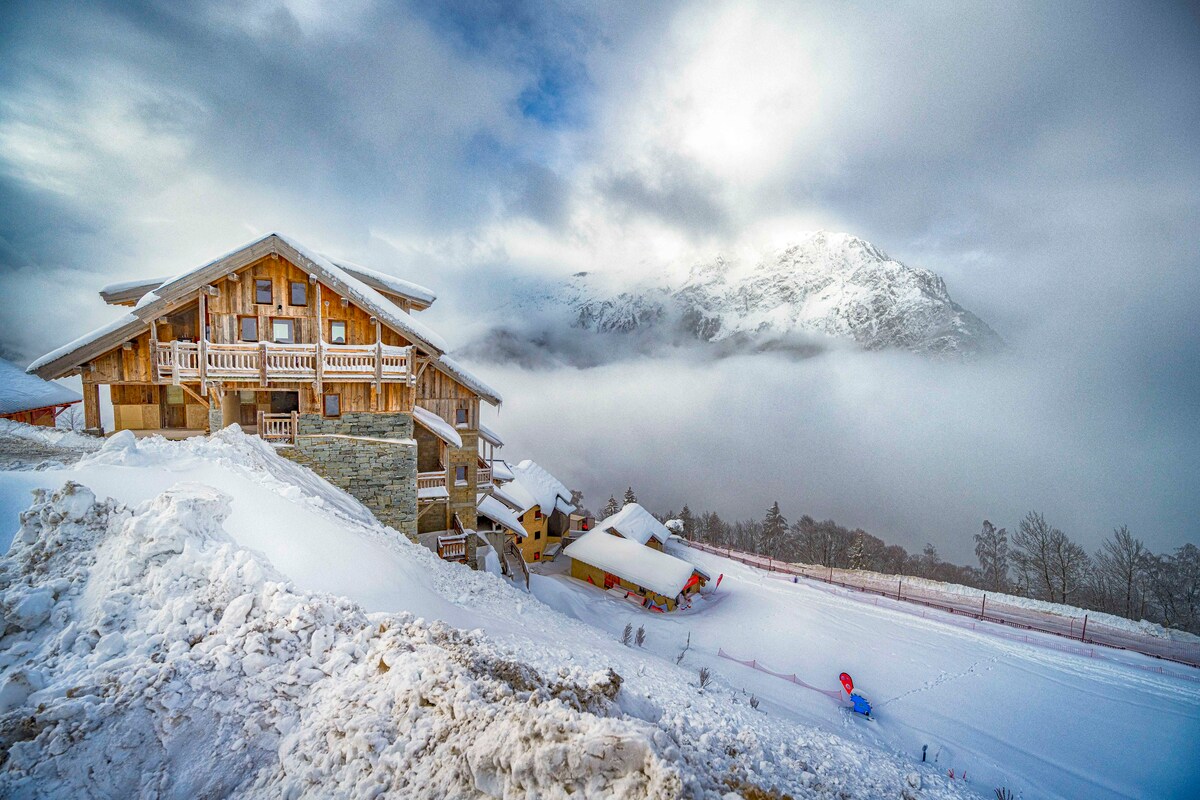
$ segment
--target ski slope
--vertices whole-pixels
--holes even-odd
[[[1024,798],[1188,797],[1200,774],[1192,754],[1200,735],[1200,683],[1188,668],[1146,671],[1159,663],[1132,654],[1091,659],[916,615],[804,583],[793,584],[719,557],[684,549],[675,553],[724,578],[717,591],[675,615],[649,614],[562,575],[533,575],[530,595],[494,575],[448,564],[377,523],[357,501],[253,438],[231,428],[211,438],[176,442],[119,435],[73,464],[34,471],[0,471],[0,549],[6,548],[35,489],[57,490],[70,479],[129,508],[104,507],[124,527],[85,532],[106,547],[111,566],[71,578],[101,598],[75,608],[61,598],[44,627],[0,639],[0,699],[18,703],[0,721],[31,713],[20,701],[70,705],[72,687],[108,685],[116,674],[154,683],[196,670],[185,645],[176,641],[165,664],[141,657],[144,625],[168,619],[191,639],[226,602],[209,596],[219,587],[173,582],[175,596],[156,597],[146,586],[168,585],[152,574],[141,584],[113,585],[124,551],[136,573],[138,537],[164,532],[187,541],[169,577],[204,570],[227,577],[233,564],[262,563],[230,586],[240,597],[291,597],[288,615],[273,618],[278,601],[255,603],[241,630],[221,630],[211,684],[221,687],[230,725],[163,726],[154,699],[120,693],[86,708],[96,730],[74,747],[46,734],[21,746],[18,762],[38,771],[41,796],[90,792],[86,759],[74,754],[103,752],[106,740],[125,741],[150,725],[160,737],[126,753],[110,781],[175,775],[181,753],[190,779],[226,772],[217,753],[237,752],[238,772],[254,785],[221,784],[221,794],[276,797],[295,776],[298,741],[318,747],[335,730],[357,729],[326,761],[301,769],[311,795],[356,794],[366,776],[411,780],[412,770],[430,770],[437,783],[384,796],[554,796],[555,772],[541,754],[632,748],[637,758],[564,765],[588,797],[723,797],[734,779],[801,797],[988,797],[1003,784]],[[546,682],[584,685],[612,667],[624,681],[612,707],[557,710],[547,726],[575,731],[565,749],[543,737],[523,707],[497,697],[492,674],[460,675],[463,648],[469,664],[520,664]],[[449,775],[432,762],[385,758],[377,748],[411,755],[419,730],[390,721],[378,709],[394,703],[433,716],[457,749],[487,758]],[[292,651],[253,653],[247,670],[237,648],[261,646],[263,630],[330,613],[346,616],[316,662],[317,636]],[[719,648],[826,689],[837,689],[837,673],[847,670],[876,708],[877,722],[853,718],[830,697],[716,656]],[[5,612],[45,603],[44,576],[9,565],[0,597]],[[124,627],[127,652],[57,652],[67,634],[101,624]],[[453,681],[459,695],[442,718],[412,697],[434,674]],[[428,654],[431,619],[481,634],[456,651]],[[22,536],[52,535],[72,501],[48,503],[43,495],[40,523]],[[381,686],[374,664],[398,648],[417,648]],[[456,727],[454,702],[495,717],[495,726]],[[181,687],[168,712],[212,702],[208,694]],[[627,622],[648,632],[644,648],[624,647],[618,639]],[[88,615],[132,601],[145,605],[140,613]],[[41,689],[31,695],[13,682],[24,669]],[[283,686],[292,693],[264,711],[261,699]],[[695,677],[702,666],[714,672],[713,684],[701,692]]]
[[[675,656],[691,634],[690,662],[707,665],[731,685],[759,696],[768,711],[919,761],[922,747],[944,772],[952,769],[978,791],[1004,785],[1026,798],[1191,798],[1200,782],[1200,670],[1122,651],[1104,650],[1102,659],[1063,651],[1059,637],[1030,633],[1031,644],[1012,640],[1013,629],[904,606],[800,579],[799,583],[714,555],[673,544],[671,551],[714,575],[725,574],[718,592],[677,616],[648,614],[602,596],[600,591],[559,575],[534,577],[533,592],[547,603],[564,607],[587,623],[616,633],[628,620],[649,630],[649,646],[665,658]],[[854,718],[824,695],[717,656],[718,649],[825,689],[837,689],[837,675],[845,669],[853,676],[857,690],[873,702],[876,723]]]

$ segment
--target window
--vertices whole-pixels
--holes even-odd
[[[336,417],[340,416],[340,394],[325,394],[323,397],[323,412],[325,417]]]
[[[330,320],[330,342],[334,344],[346,344],[346,322],[342,321]]]
[[[535,509],[534,516],[534,520],[539,520],[543,518],[543,514],[540,508]]]
[[[467,467],[462,465],[455,467],[455,479],[456,485],[465,485],[467,482]]]
[[[307,283],[294,281],[289,283],[289,304],[295,306],[307,306]]]
[[[455,419],[456,425],[466,425],[468,422],[468,410],[465,408],[458,408],[456,411],[456,417]]]
[[[272,319],[272,340],[277,343],[294,343],[295,339],[294,334],[294,329],[295,321],[291,319],[281,318]]]
[[[542,538],[540,530],[538,530],[534,532],[534,538],[535,540],[539,540]]]
[[[273,300],[272,287],[272,283],[270,279],[255,279],[255,302],[258,304],[271,304]]]
[[[542,552],[538,551],[533,553],[533,560],[535,561],[539,561],[540,559],[541,553]]]
[[[241,341],[252,342],[258,341],[258,321],[256,317],[239,317],[239,337]]]

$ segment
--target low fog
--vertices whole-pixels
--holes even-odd
[[[506,440],[506,458],[535,457],[584,495],[593,512],[631,483],[643,503],[660,512],[689,507],[717,511],[726,519],[758,517],[777,499],[790,522],[804,514],[863,529],[913,551],[932,541],[944,559],[974,564],[972,536],[985,518],[1011,529],[1028,510],[1037,510],[1091,550],[1118,525],[1126,524],[1161,551],[1193,539],[1200,499],[1196,492],[1182,498],[1178,479],[1194,461],[1188,438],[1138,412],[1138,398],[1097,391],[1096,375],[1081,377],[1073,366],[1048,359],[1024,362],[1018,352],[980,364],[949,364],[900,353],[868,353],[834,349],[802,361],[766,354],[705,361],[693,357],[643,358],[586,369],[478,368],[506,392],[506,402],[495,421]]]

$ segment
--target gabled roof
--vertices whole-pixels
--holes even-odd
[[[519,484],[534,497],[544,513],[548,515],[557,509],[569,515],[576,507],[570,504],[571,494],[570,490],[556,478],[535,462],[527,459],[514,466],[515,483]]]
[[[146,321],[158,316],[195,291],[270,254],[278,254],[305,271],[316,275],[322,282],[366,311],[376,316],[381,322],[438,357],[448,348],[440,336],[372,288],[316,252],[282,234],[271,233],[237,250],[174,278],[143,297],[134,308],[135,315]]]
[[[494,481],[507,482],[514,480],[515,476],[510,465],[505,461],[501,459],[494,459],[491,461],[492,473]]]
[[[202,287],[244,267],[267,255],[278,254],[319,279],[391,328],[436,357],[443,355],[447,346],[440,336],[365,283],[294,240],[276,233],[271,233],[203,265],[163,282],[153,290],[141,295],[132,312],[35,360],[27,370],[43,378],[61,377],[80,365],[137,336],[147,329],[149,321]],[[128,282],[104,287],[115,294],[133,292],[148,287],[148,283]],[[454,376],[470,388],[468,381],[483,384],[460,367],[463,377]],[[499,403],[499,396],[489,387],[489,402]]]
[[[409,302],[418,310],[430,307],[436,299],[436,294],[426,287],[337,258],[325,256],[328,260],[367,285],[386,295],[393,295]],[[159,278],[140,279],[111,283],[101,288],[99,293],[106,303],[116,305],[134,305],[146,294],[156,290],[176,276],[164,276]]]
[[[0,358],[0,414],[8,414],[82,402],[82,396],[70,389],[59,384],[48,382],[36,376],[28,374],[15,364]]]
[[[678,558],[641,545],[634,541],[614,536],[604,531],[595,530],[586,534],[566,547],[563,551],[565,555],[617,576],[668,598],[674,598],[683,590],[695,570],[691,564]]]
[[[461,437],[455,428],[438,415],[418,405],[414,405],[413,412],[414,421],[424,427],[448,445],[459,449],[463,446]]]
[[[493,494],[509,505],[520,515],[539,505],[536,497],[524,486],[517,479],[505,484],[493,486]]]
[[[652,537],[665,545],[670,537],[670,531],[647,511],[637,503],[628,503],[617,513],[601,522],[594,530],[599,531],[613,531],[644,546]]]
[[[510,508],[489,494],[484,493],[477,495],[477,510],[482,515],[517,534],[521,539],[527,535],[518,517]]]
[[[473,374],[455,360],[446,355],[441,355],[438,359],[430,363],[436,368],[458,381],[494,406],[499,406],[502,402],[502,396],[496,390]]]

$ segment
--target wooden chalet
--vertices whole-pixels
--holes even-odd
[[[364,502],[383,521],[415,540],[420,532],[435,535],[438,552],[452,560],[472,560],[478,489],[490,490],[493,478],[480,456],[480,403],[500,405],[500,395],[446,355],[447,344],[415,315],[437,299],[429,289],[356,265],[324,256],[274,232],[210,262],[171,278],[113,284],[100,291],[107,303],[131,308],[124,316],[33,362],[28,371],[46,379],[80,375],[87,428],[101,434],[100,389],[106,387],[113,407],[114,429],[179,437],[211,432],[235,424],[281,446],[282,453],[311,467]]]
[[[668,528],[637,503],[627,503],[620,511],[599,523],[594,530],[604,531],[612,535],[631,540],[658,551],[662,552],[671,534]]]

